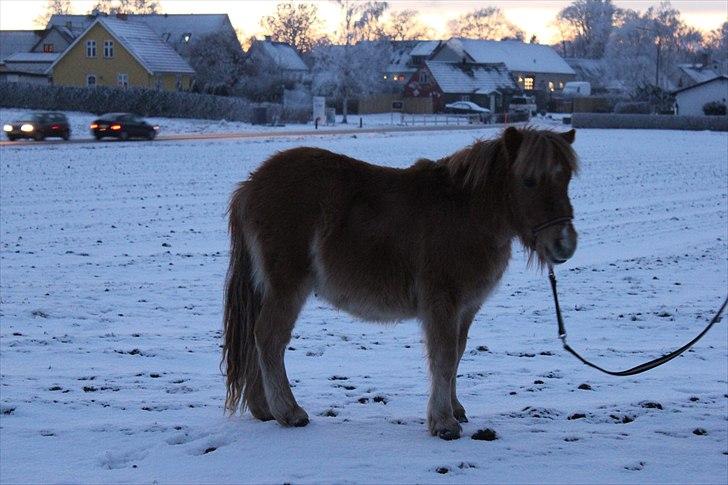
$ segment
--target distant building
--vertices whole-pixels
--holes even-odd
[[[255,65],[270,69],[281,75],[284,80],[294,82],[306,82],[310,81],[310,70],[298,53],[295,48],[288,44],[283,42],[272,41],[270,36],[266,36],[264,40],[255,40],[251,45],[246,54],[246,61]]]
[[[481,64],[471,63],[456,63],[437,61],[425,61],[423,66],[416,70],[410,78],[405,88],[405,97],[430,97],[433,101],[433,110],[438,111],[444,110],[445,104],[457,101],[471,101],[494,112],[503,110],[505,101],[504,96],[514,93],[518,88],[504,63]]]
[[[563,58],[552,48],[546,45],[525,43],[513,40],[502,41],[456,38],[452,38],[437,47],[431,56],[430,60],[453,63],[494,64],[503,63],[512,75],[519,88],[527,92],[539,91],[548,92],[561,89],[565,83],[575,79],[575,72]]]
[[[72,36],[60,28],[53,27],[43,30],[6,30],[0,31],[0,82],[24,82],[44,84],[50,84],[50,79],[46,73],[51,64],[55,61],[59,54],[68,47],[73,40]]]
[[[720,75],[709,80],[672,92],[675,96],[675,110],[677,115],[681,115],[704,116],[703,107],[706,103],[713,102],[719,102],[728,106],[728,76]]]
[[[425,61],[428,60],[436,48],[440,45],[441,41],[437,40],[419,41],[391,41],[392,53],[391,60],[384,75],[386,80],[392,83],[396,83],[403,86],[419,68],[423,66]]]
[[[53,84],[69,86],[93,86],[140,87],[169,90],[189,90],[195,72],[183,58],[167,43],[162,40],[146,23],[134,18],[105,16],[98,16],[53,63],[50,68]]]
[[[712,79],[718,77],[720,73],[716,71],[714,65],[694,64],[685,63],[687,64],[678,64],[674,70],[671,77],[672,84],[674,85],[675,89],[679,89],[702,83]]]

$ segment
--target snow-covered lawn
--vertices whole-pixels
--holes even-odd
[[[464,483],[502,482],[725,483],[728,473],[728,325],[722,321],[688,354],[637,378],[616,378],[598,374],[560,350],[546,276],[527,266],[518,250],[499,289],[478,314],[460,370],[459,395],[470,417],[461,440],[446,442],[430,436],[424,423],[429,382],[417,323],[383,326],[360,322],[314,298],[307,303],[287,352],[287,368],[298,400],[313,419],[308,427],[293,430],[239,416],[223,417],[224,383],[219,371],[222,287],[227,261],[226,202],[234,185],[275,151],[308,143],[388,166],[406,166],[419,157],[441,157],[495,131],[384,134],[267,141],[138,142],[129,144],[6,146],[0,148],[0,482],[69,482]],[[558,268],[562,302],[572,345],[608,368],[626,368],[686,342],[704,326],[728,289],[728,166],[726,133],[661,131],[580,130],[575,146],[582,159],[582,173],[570,187],[581,244],[573,260]],[[496,441],[472,441],[471,434],[486,427],[497,431]]]

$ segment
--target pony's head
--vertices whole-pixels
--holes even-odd
[[[577,234],[572,224],[573,210],[568,193],[568,186],[573,174],[577,171],[577,158],[571,146],[575,137],[575,130],[562,133],[528,128],[518,129],[510,127],[504,131],[501,139],[507,158],[508,168],[505,180],[513,227],[522,243],[541,264],[561,264],[574,254],[577,244]]]

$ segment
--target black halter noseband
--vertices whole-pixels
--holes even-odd
[[[571,222],[574,217],[566,216],[555,218],[536,226],[532,230],[532,234],[534,238],[538,236],[538,233],[552,226],[563,223]]]

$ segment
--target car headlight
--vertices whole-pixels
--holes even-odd
[[[3,131],[8,132],[12,131],[12,126],[8,124],[4,124],[3,127]]]
[[[31,124],[26,123],[21,126],[21,131],[24,132],[32,132],[34,129],[33,125]]]

